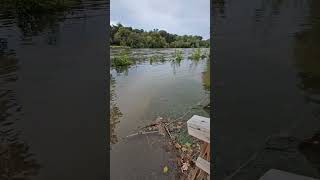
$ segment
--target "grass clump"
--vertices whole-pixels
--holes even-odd
[[[179,62],[183,59],[183,54],[182,50],[179,50],[175,49],[175,51],[173,55],[173,57],[174,61]]]
[[[165,63],[165,59],[164,55],[153,55],[149,57],[149,61],[151,65],[153,62],[159,61],[163,63],[164,61]]]
[[[196,48],[198,49],[193,50],[192,55],[191,53],[190,59],[194,60],[198,60],[202,57],[201,53],[201,49],[200,48]]]
[[[130,59],[127,51],[125,50],[121,50],[119,54],[120,55],[115,56],[112,60],[112,61],[111,65],[114,67],[127,66],[133,64],[133,63]]]
[[[149,57],[149,60],[150,64],[151,64],[156,61],[158,57],[156,56],[158,55],[153,55]]]

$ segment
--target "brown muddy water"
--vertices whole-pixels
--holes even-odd
[[[319,163],[319,145],[302,142],[305,140],[315,136],[320,129],[320,14],[320,2],[316,0],[246,0],[242,1],[224,0],[214,1],[212,8],[213,14],[213,26],[215,50],[214,56],[215,96],[216,117],[213,121],[215,127],[214,134],[215,179],[257,179],[271,168],[283,170],[298,174],[320,178]]]
[[[174,49],[131,49],[129,54],[134,60],[136,64],[123,68],[111,68],[111,95],[112,99],[111,104],[111,114],[114,113],[111,119],[111,150],[110,154],[111,160],[111,179],[175,179],[175,156],[164,147],[164,141],[163,137],[155,135],[150,136],[144,135],[132,138],[125,138],[131,134],[136,133],[138,129],[153,122],[158,116],[175,119],[188,111],[192,112],[185,117],[185,120],[191,117],[192,114],[196,114],[209,117],[209,113],[204,110],[202,107],[210,102],[210,93],[204,84],[205,79],[209,77],[208,68],[209,61],[206,58],[195,62],[187,57],[191,55],[192,49],[182,49],[184,56],[183,60],[179,63],[171,61]],[[111,58],[119,53],[120,49],[111,49]],[[162,171],[164,166],[169,166],[169,171],[166,175]],[[154,60],[150,60],[153,55],[159,56]],[[202,51],[209,51],[209,49],[202,49]]]
[[[107,179],[107,153],[105,113],[106,45],[107,45],[106,36],[107,19],[106,14],[108,7],[105,1],[97,1],[84,0],[74,5],[70,11],[43,15],[29,14],[22,14],[13,9],[4,9],[0,6],[0,179],[37,179],[42,180],[59,179],[63,180],[78,179]]]

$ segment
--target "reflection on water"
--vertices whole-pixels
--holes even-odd
[[[27,13],[22,9],[13,9],[12,7],[8,8],[8,7],[1,4],[6,2],[0,2],[0,23],[2,27],[11,28],[15,24],[19,29],[21,38],[25,40],[31,40],[31,38],[35,36],[40,35],[47,31],[54,31],[61,21],[65,20],[67,18],[85,18],[91,16],[84,11],[102,10],[106,8],[107,4],[101,0],[88,0],[84,1],[78,0],[74,0],[71,6],[67,9],[63,11],[52,12],[48,13]]]
[[[204,88],[208,91],[210,91],[210,63],[209,58],[207,61],[206,70],[203,72],[202,77],[203,84]]]

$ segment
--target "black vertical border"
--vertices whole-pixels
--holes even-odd
[[[106,94],[105,96],[106,98],[106,116],[105,114],[106,120],[105,119],[106,125],[106,131],[107,153],[106,151],[107,157],[107,163],[106,167],[107,175],[108,179],[110,179],[110,136],[110,28],[110,0],[106,0],[107,5],[107,9],[106,16],[107,16],[106,29],[107,36],[106,37],[106,71],[105,69],[106,77],[105,81],[106,85],[105,87],[106,91],[105,90]]]
[[[213,16],[214,14],[213,1],[216,1],[214,0],[210,0],[210,70],[211,68],[210,77],[210,121],[211,119],[210,126],[210,139],[211,137],[210,144],[210,150],[211,148],[210,154],[210,179],[215,179],[215,170],[216,172],[215,161],[216,157],[215,144],[214,122],[216,118],[215,113],[216,106],[214,100],[216,96],[214,89],[215,89],[215,84],[216,80],[214,75],[215,71],[214,61],[216,60],[214,50],[214,29],[213,24],[214,24],[213,20],[214,20]]]

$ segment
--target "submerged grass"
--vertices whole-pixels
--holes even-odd
[[[130,58],[128,54],[128,51],[124,49],[120,51],[119,55],[115,56],[112,60],[111,66],[112,65],[114,67],[127,66],[133,64],[133,62]]]
[[[173,61],[178,63],[182,62],[180,61],[183,60],[183,52],[184,51],[175,49],[173,56]]]
[[[202,49],[198,48],[194,50],[193,49],[192,55],[191,53],[190,59],[195,60],[200,60],[201,56],[201,50]]]
[[[149,61],[151,65],[153,62],[161,61],[159,62],[165,62],[165,58],[164,55],[153,55],[149,57]]]
[[[188,57],[192,60],[197,60],[197,61],[201,59],[207,59],[205,58],[209,59],[210,57],[210,52],[208,51],[201,52],[201,50],[202,49],[198,48],[194,50],[193,49],[191,56]]]

